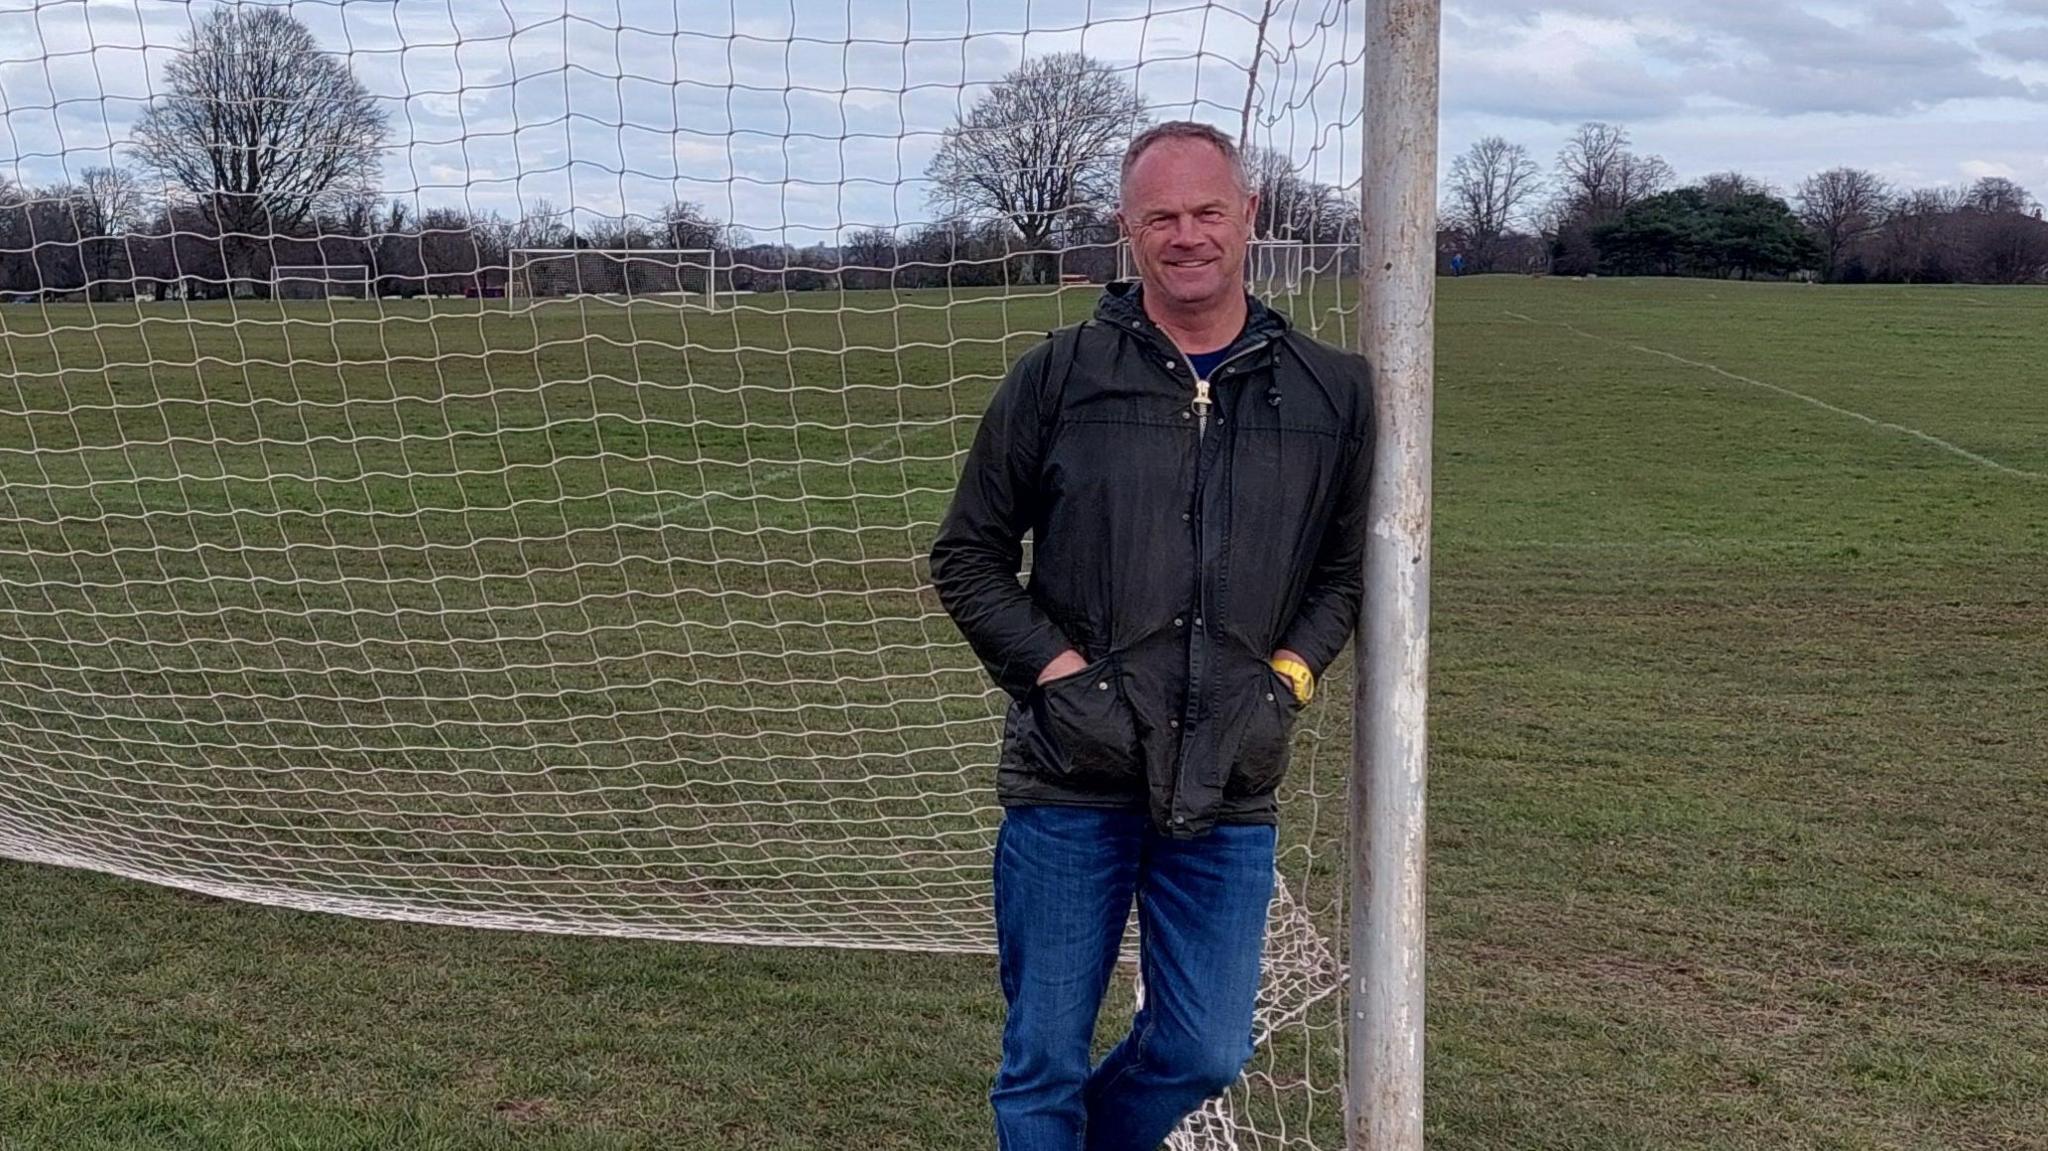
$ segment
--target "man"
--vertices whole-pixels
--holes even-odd
[[[1002,1151],[1148,1151],[1190,1112],[1233,1082],[1252,1053],[1253,1010],[1274,873],[1276,801],[1295,715],[1352,633],[1360,594],[1373,430],[1366,363],[1307,337],[1245,293],[1243,265],[1257,205],[1231,140],[1207,125],[1173,121],[1144,131],[1125,153],[1118,215],[1142,281],[1108,286],[1092,320],[1060,331],[1019,359],[989,404],[930,558],[939,597],[1010,701],[998,767],[998,798],[1005,808],[993,871],[1001,982],[1009,1009],[993,1102]],[[1134,897],[1139,915],[1144,1003],[1123,1043],[1091,1069],[1090,1039]],[[1030,585],[1020,588],[1021,536],[1036,539]]]

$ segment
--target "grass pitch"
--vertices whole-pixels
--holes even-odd
[[[2048,1127],[2048,659],[2048,295],[2038,290],[1480,279],[1444,282],[1441,299],[1432,789],[1430,1134],[1434,1147],[2043,1148]],[[561,819],[622,810],[603,782],[631,770],[660,827],[743,872],[773,848],[673,818],[759,787],[758,764],[788,761],[787,709],[813,763],[891,756],[908,779],[964,781],[955,800],[916,811],[938,836],[987,817],[960,733],[986,721],[976,668],[931,654],[914,556],[1004,358],[1088,303],[1073,291],[1055,298],[846,297],[795,297],[725,317],[566,304],[518,315],[339,304],[173,310],[18,308],[1,313],[0,459],[13,556],[44,556],[37,580],[9,584],[6,773],[66,767],[55,716],[118,697],[119,659],[51,679],[49,652],[128,648],[162,659],[169,710],[105,720],[94,747],[153,748],[159,799],[229,788],[211,833],[233,839],[264,782],[259,731],[278,744],[417,756],[434,710],[365,725],[352,696],[402,696],[387,661],[336,662],[336,650],[463,650],[462,665],[410,667],[403,684],[426,699],[474,691],[479,714],[435,734],[436,794],[476,763],[601,798]],[[0,1147],[960,1147],[981,1145],[1000,1008],[987,959],[563,937],[373,922],[230,903],[81,872],[6,862],[0,880]],[[513,829],[503,859],[445,858],[440,876],[536,874],[558,844],[544,820]],[[508,748],[515,731],[574,731],[598,713],[621,717],[611,753],[544,747]],[[758,687],[764,659],[778,681],[843,684],[839,717]],[[257,657],[243,695],[290,683],[304,712],[220,696],[224,668]],[[654,824],[620,818],[615,837],[582,843],[593,878]],[[630,925],[645,908],[569,889],[565,910]],[[732,734],[694,742],[654,716],[727,716]],[[1329,712],[1311,773],[1342,770],[1346,728]],[[639,709],[619,706],[617,668],[654,657]],[[970,853],[937,851],[902,882],[973,871]],[[1290,834],[1327,845],[1342,814],[1321,803]],[[645,775],[655,750],[699,765],[690,785]],[[881,708],[922,738],[846,720]],[[825,785],[777,777],[799,809]],[[1347,659],[1322,698],[1349,696]],[[363,799],[416,811],[419,794]],[[488,572],[540,572],[508,588]]]

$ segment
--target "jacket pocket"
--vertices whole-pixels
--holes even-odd
[[[1126,790],[1138,785],[1141,775],[1135,715],[1124,695],[1119,671],[1113,661],[1104,657],[1069,675],[1035,687],[1026,700],[1037,738],[1031,742],[1036,766],[1045,774],[1065,784],[1086,790]]]
[[[1234,797],[1258,795],[1274,790],[1284,777],[1291,749],[1293,727],[1303,706],[1296,698],[1287,679],[1269,667],[1265,667],[1244,715],[1244,732],[1224,790],[1225,794]]]

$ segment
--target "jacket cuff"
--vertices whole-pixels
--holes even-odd
[[[1327,666],[1336,659],[1336,653],[1327,651],[1326,647],[1305,630],[1297,627],[1284,636],[1275,645],[1275,650],[1285,649],[1294,651],[1308,667],[1317,684],[1320,684]],[[1341,642],[1337,648],[1341,652]]]
[[[1021,701],[1035,687],[1039,673],[1058,656],[1073,646],[1053,623],[1048,620],[1035,627],[1022,645],[1008,655],[1005,665],[997,675],[998,682],[1008,694]]]

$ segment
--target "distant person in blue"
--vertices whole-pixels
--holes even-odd
[[[1451,257],[1450,266],[1453,276],[1463,276],[1466,264],[1464,253],[1456,253]]]

